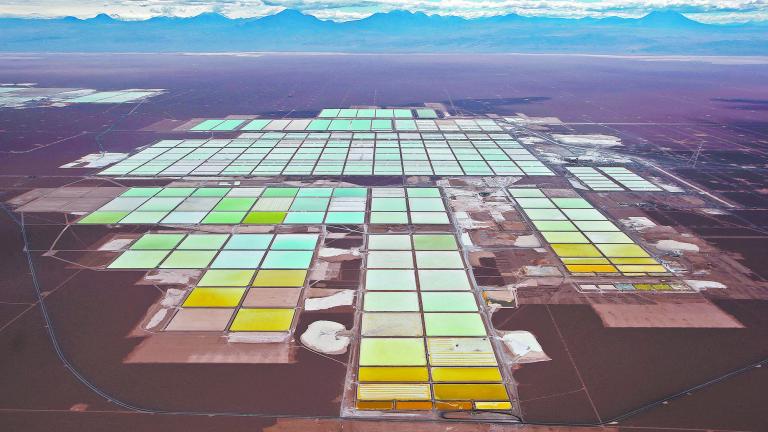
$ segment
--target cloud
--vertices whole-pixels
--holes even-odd
[[[701,21],[720,22],[762,20],[768,15],[768,0],[652,0],[648,1],[630,0],[221,0],[217,1],[203,0],[81,0],[77,2],[63,2],[59,0],[5,0],[0,6],[0,15],[25,16],[77,16],[82,18],[104,13],[129,19],[145,19],[157,15],[176,16],[191,16],[206,12],[217,12],[232,17],[257,17],[275,13],[285,8],[296,9],[322,19],[343,20],[358,19],[376,12],[385,12],[398,9],[431,14],[452,15],[470,18],[514,13],[533,16],[568,17],[602,17],[609,16],[638,17],[654,10],[672,10],[684,13]]]

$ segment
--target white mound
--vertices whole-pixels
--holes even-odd
[[[658,249],[666,251],[681,252],[687,251],[692,252],[697,252],[701,249],[695,244],[682,242],[674,240],[661,240],[654,244]]]
[[[314,298],[309,298],[305,300],[305,310],[309,311],[330,309],[334,307],[352,305],[354,298],[354,290],[344,290],[329,296]]]
[[[515,363],[530,363],[534,362],[547,361],[551,360],[544,351],[534,335],[527,331],[509,331],[503,336],[502,340],[507,348],[511,351],[515,358]]]
[[[301,335],[300,339],[303,344],[312,350],[325,354],[335,355],[345,353],[350,343],[350,337],[339,334],[347,331],[343,324],[323,320],[314,322],[308,326],[307,330]]]
[[[696,280],[684,280],[685,283],[693,289],[697,291],[708,289],[722,289],[727,288],[727,286],[719,282],[714,281]]]

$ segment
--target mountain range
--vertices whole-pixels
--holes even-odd
[[[102,14],[90,19],[69,17],[48,19],[0,18],[0,51],[69,52],[229,52],[238,51],[261,52],[267,51],[308,52],[456,52],[580,53],[595,54],[768,55],[768,22],[717,25],[701,23],[672,11],[655,11],[641,18],[587,18],[575,19],[519,16],[515,14],[471,19],[400,11],[377,13],[362,19],[342,22],[324,21],[295,10],[286,9],[276,14],[258,18],[231,18],[211,12],[192,17],[157,17],[139,21],[121,20]]]

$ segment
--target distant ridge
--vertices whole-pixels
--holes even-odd
[[[99,14],[92,18],[85,20],[91,22],[105,23],[109,23],[117,21],[117,20],[106,14],[102,13],[103,14]]]
[[[701,23],[673,11],[654,11],[641,18],[586,18],[576,19],[520,16],[515,14],[469,19],[453,16],[430,15],[399,10],[375,14],[358,20],[342,22],[324,21],[296,10],[286,9],[276,14],[258,18],[231,18],[215,13],[206,13],[189,18],[157,17],[140,21],[124,20],[103,14],[87,19],[69,17],[49,19],[0,18],[0,51],[101,52],[171,52],[289,51],[402,52],[519,52],[617,54],[768,55],[768,23],[716,25]]]

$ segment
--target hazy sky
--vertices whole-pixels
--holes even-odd
[[[768,20],[768,0],[695,0],[689,1],[667,0],[638,1],[630,0],[283,0],[226,0],[220,1],[188,0],[0,0],[0,16],[25,16],[48,17],[73,16],[84,18],[103,13],[128,19],[143,19],[158,15],[175,16],[191,16],[206,12],[217,12],[232,17],[251,17],[272,14],[286,8],[296,9],[323,19],[346,20],[364,17],[373,13],[399,9],[468,17],[514,13],[525,15],[569,17],[591,16],[596,17],[611,16],[638,17],[652,10],[666,9],[679,11],[696,20],[707,22],[726,22]]]

